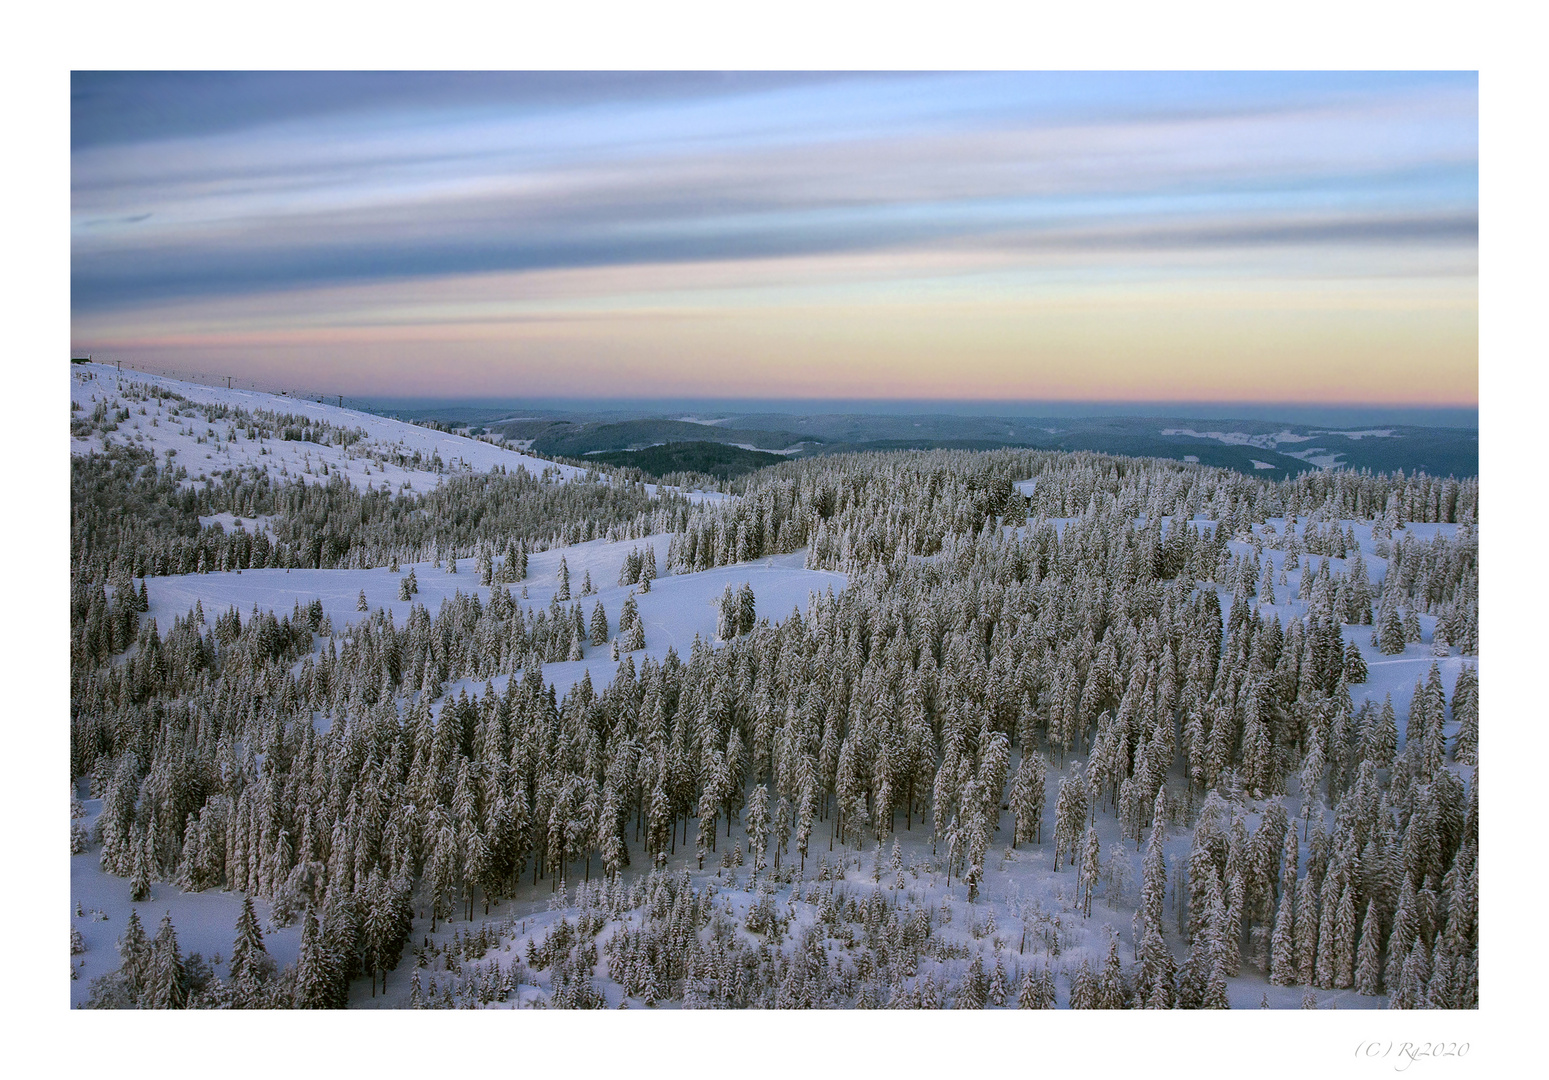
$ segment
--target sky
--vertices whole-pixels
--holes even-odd
[[[72,350],[145,368],[308,391],[379,397],[1273,403],[1475,407],[1478,399],[1478,85],[1475,73],[75,73],[72,79],[71,189]]]

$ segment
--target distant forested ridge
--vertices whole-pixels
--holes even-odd
[[[675,473],[698,473],[722,480],[745,475],[758,469],[782,463],[788,459],[781,455],[751,450],[716,442],[674,442],[633,451],[620,451],[590,454],[581,461],[634,468],[648,475],[659,478]]]

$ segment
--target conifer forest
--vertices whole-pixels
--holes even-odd
[[[71,1004],[108,1009],[1223,1009],[1228,1008],[1477,1009],[1479,998],[1479,489],[1478,478],[1314,467],[1276,479],[1193,462],[1013,448],[835,452],[785,461],[730,478],[537,457],[507,445],[328,405],[81,364],[71,367],[70,556]]]

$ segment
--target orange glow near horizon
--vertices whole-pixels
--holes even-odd
[[[1009,72],[879,73],[75,73],[72,77],[71,224],[72,347],[162,370],[232,375],[270,386],[377,397],[653,399],[1307,402],[1467,406],[1478,401],[1478,77],[1472,72]]]
[[[1477,404],[1477,291],[1471,272],[1416,277],[1280,279],[1226,274],[1075,283],[1005,268],[997,259],[944,261],[925,254],[874,265],[812,259],[687,267],[664,266],[485,275],[270,293],[76,317],[76,345],[175,369],[257,371],[285,386],[368,395],[428,396],[1130,401],[1252,401],[1470,406]]]

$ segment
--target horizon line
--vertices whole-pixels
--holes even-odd
[[[353,400],[380,408],[522,408],[552,412],[678,412],[692,414],[868,414],[927,416],[1050,418],[1131,418],[1278,421],[1308,425],[1328,422],[1395,423],[1405,426],[1428,426],[1478,429],[1478,404],[1335,402],[1179,401],[883,398],[699,398],[677,397],[648,398],[472,396],[398,396],[360,395]]]

